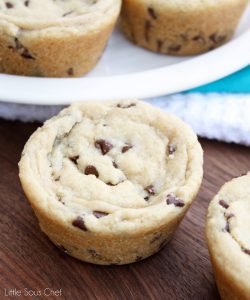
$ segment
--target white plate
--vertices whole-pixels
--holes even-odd
[[[217,49],[205,54],[193,57],[184,57],[180,58],[176,57],[157,54],[148,51],[137,47],[128,42],[117,29],[114,33],[101,60],[95,69],[85,77],[79,78],[40,78],[19,76],[0,74],[0,98],[2,101],[33,104],[66,104],[76,101],[99,100],[129,98],[132,97],[144,98],[164,95],[189,89],[208,83],[226,76],[242,68],[250,63],[250,8],[249,6],[233,39],[225,45]]]

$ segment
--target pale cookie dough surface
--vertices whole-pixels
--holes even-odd
[[[40,29],[55,26],[70,26],[74,24],[80,26],[84,25],[88,27],[90,26],[89,22],[99,23],[101,19],[105,19],[116,11],[118,6],[120,5],[120,1],[108,0],[54,0],[5,0],[0,2],[0,20],[12,23],[23,29]]]
[[[232,287],[235,286],[239,291],[239,296],[231,299],[250,299],[246,297],[250,295],[250,209],[250,174],[235,179],[225,184],[211,203],[209,209],[207,223],[207,235],[209,247],[215,268],[219,268],[220,272],[224,272],[227,284]],[[223,295],[228,290],[223,285],[220,287]],[[217,276],[218,280],[224,281],[221,274]],[[240,295],[245,292],[246,298]],[[235,292],[231,292],[232,296]]]
[[[136,100],[129,101],[73,104],[70,108],[64,110],[57,116],[46,122],[44,126],[34,133],[26,145],[23,154],[20,164],[20,177],[26,193],[34,206],[38,209],[45,211],[52,217],[84,230],[93,232],[120,233],[137,232],[162,225],[187,209],[197,192],[202,178],[202,151],[195,135],[191,129],[177,118]]]

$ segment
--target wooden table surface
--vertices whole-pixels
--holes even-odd
[[[199,300],[213,300],[220,299],[214,280],[204,237],[204,225],[207,207],[210,200],[224,182],[250,169],[250,150],[246,147],[226,144],[202,139],[201,143],[205,152],[205,161],[204,180],[199,194],[175,235],[174,239],[159,253],[143,261],[125,266],[97,266],[81,262],[59,251],[46,237],[40,230],[36,219],[22,192],[18,178],[18,163],[23,146],[30,135],[39,124],[25,124],[0,120],[0,227],[1,232],[0,247],[0,269],[1,273],[0,284],[0,299],[105,299],[133,299],[180,300],[184,299]],[[26,297],[26,293],[31,294],[38,293],[37,297]],[[39,296],[39,293],[43,294],[45,288],[45,294],[54,294],[54,296]],[[11,296],[16,292],[21,291],[21,296]]]

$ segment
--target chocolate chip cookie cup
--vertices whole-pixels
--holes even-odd
[[[221,296],[223,300],[250,300],[250,294],[250,211],[250,172],[247,175],[234,179],[224,185],[215,197],[210,204],[207,218],[206,231],[208,245],[217,284]]]
[[[249,0],[207,0],[203,1],[197,0],[177,0],[173,1],[157,0],[124,0],[122,10],[122,29],[126,36],[134,43],[140,46],[156,52],[174,55],[189,55],[201,53],[215,48],[227,42],[232,36],[243,12]]]
[[[102,265],[132,263],[143,259],[157,252],[169,241],[197,193],[201,183],[203,170],[203,155],[201,147],[194,132],[178,118],[137,100],[113,102],[87,102],[72,105],[47,122],[32,135],[25,146],[19,166],[22,186],[39,220],[41,228],[55,244],[69,254],[84,261]]]
[[[83,75],[92,69],[100,58],[120,12],[121,0],[71,0],[67,1],[39,0],[9,0],[7,1],[0,1],[0,73],[4,73],[31,76],[54,77],[70,77]]]

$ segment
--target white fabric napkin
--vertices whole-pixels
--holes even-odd
[[[246,145],[250,145],[250,94],[219,94],[215,93],[211,94],[191,93],[179,94],[144,100],[164,110],[175,114],[188,123],[199,136],[214,139],[242,144]],[[32,121],[43,121],[58,113],[64,106],[44,106],[13,104],[0,102],[0,117],[9,120],[20,120],[25,122]]]

